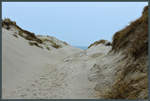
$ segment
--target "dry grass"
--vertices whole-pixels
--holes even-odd
[[[18,38],[17,34],[13,34],[14,37]]]
[[[146,61],[142,59],[140,59],[137,61],[136,61],[132,59],[132,60],[128,58],[127,58],[128,60],[126,66],[120,66],[120,68],[122,68],[120,72],[117,74],[117,78],[112,87],[110,90],[111,91],[106,92],[103,96],[104,98],[117,99],[147,99],[148,97],[148,79],[147,66],[149,65],[142,65],[147,63],[146,62]]]
[[[144,78],[143,80],[132,81],[128,82],[120,81],[118,80],[114,85],[112,88],[112,90],[105,95],[104,96],[105,98],[116,99],[138,99],[138,98],[142,99],[146,99],[148,95],[147,96],[148,90],[147,88],[148,82],[149,81]],[[140,96],[143,92],[147,92],[143,94],[146,94],[141,96]],[[132,83],[133,82],[135,83]]]
[[[2,27],[7,27],[5,28],[9,30],[11,25],[16,27],[19,31],[19,35],[24,38],[28,40],[37,41],[38,43],[42,43],[42,39],[41,41],[39,38],[38,39],[34,33],[27,31],[19,27],[16,23],[17,22],[12,21],[8,18],[7,18],[3,20],[2,23]]]
[[[147,5],[144,9],[143,14],[140,18],[133,22],[128,26],[124,29],[118,32],[114,35],[113,40],[112,47],[113,47],[112,51],[118,52],[119,51],[124,51],[124,53],[126,56],[122,61],[123,61],[127,64],[118,66],[121,70],[121,71],[116,74],[117,79],[116,80],[111,89],[103,95],[104,98],[119,99],[147,99],[148,97],[148,60],[147,62],[148,58],[148,7]]]
[[[66,45],[68,45],[68,43],[64,42],[62,42]]]
[[[62,47],[61,46],[56,44],[57,43],[53,43],[52,46],[53,47],[57,49]]]
[[[34,33],[30,32],[19,27],[16,23],[16,22],[11,21],[9,18],[7,18],[2,21],[2,26],[7,29],[9,30],[11,25],[15,26],[19,31],[18,35],[19,33],[19,35],[27,40],[32,41],[36,41],[37,43],[30,43],[29,41],[30,45],[35,45],[39,47],[39,45],[37,44],[41,44],[46,41],[47,41],[51,43],[52,43],[52,47],[56,48],[60,48],[62,47],[51,40],[47,39],[41,39],[37,37]],[[69,45],[65,42],[62,42],[66,45]],[[47,49],[49,50],[48,47]]]
[[[49,42],[52,41],[46,38],[42,38],[42,40],[41,38],[42,42]]]
[[[48,50],[50,50],[50,48],[48,47],[45,48]]]
[[[21,32],[20,30],[18,34],[22,37],[24,37],[22,30]]]
[[[6,24],[6,26],[12,25],[16,25],[16,22],[12,21],[8,18],[5,18],[2,22],[2,26],[3,28]]]
[[[111,42],[109,42],[104,45],[108,46],[112,46]]]
[[[36,46],[43,49],[44,48],[37,43],[38,42],[33,42],[29,41],[29,45],[32,46]]]
[[[124,49],[126,48],[128,53],[133,54],[131,55],[136,56],[140,54],[141,54],[142,50],[140,49],[143,49],[147,51],[148,47],[147,49],[148,39],[147,40],[148,36],[148,7],[145,7],[143,13],[142,17],[141,17],[122,30],[118,32],[113,36],[112,49],[112,50],[117,51],[122,50],[120,49]]]
[[[52,47],[57,48],[55,49],[60,48],[62,47],[54,42],[55,41],[53,41],[45,38],[41,40],[44,42],[46,41],[51,43],[52,45]]]
[[[105,44],[106,42],[106,40],[102,40],[104,39],[97,41],[92,44],[87,48],[89,48],[93,46],[95,46],[99,44]]]

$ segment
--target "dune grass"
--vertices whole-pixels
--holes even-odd
[[[61,46],[61,45],[56,44],[55,42],[49,39],[45,38],[42,38],[44,39],[40,39],[44,42],[46,41],[51,43],[53,45],[51,46],[57,49],[62,47]]]
[[[44,48],[37,43],[37,42],[30,41],[28,42],[30,46],[36,46],[43,49]]]
[[[12,21],[8,18],[7,18],[3,20],[2,21],[2,27],[7,28],[5,29],[9,30],[11,25],[16,27],[19,31],[18,35],[19,33],[19,35],[27,40],[37,41],[38,43],[42,43],[42,42],[39,38],[38,39],[34,33],[30,32],[19,27],[16,23],[17,22]]]
[[[113,85],[112,88],[103,95],[104,98],[117,99],[139,99],[137,98],[143,99],[147,99],[148,97],[148,53],[148,7],[147,5],[144,9],[143,14],[140,18],[133,22],[128,26],[122,30],[116,33],[113,38],[112,47],[112,51],[116,52],[123,51],[126,57],[120,61],[124,61],[125,65],[121,65],[117,67],[122,69],[116,74],[117,79],[115,80]]]
[[[148,7],[145,7],[143,13],[143,14],[140,18],[133,22],[128,26],[122,30],[114,34],[116,35],[113,36],[112,49],[112,50],[117,51],[122,50],[120,49],[124,49],[126,48],[127,53],[128,53],[136,58],[137,58],[138,55],[142,54],[143,51],[141,50],[145,50],[147,54],[148,46],[147,48],[148,42],[148,38],[147,40],[148,36]]]
[[[105,44],[106,42],[107,41],[103,39],[98,41],[97,41],[92,44],[87,48],[89,48],[93,46],[95,46],[101,44]]]
[[[15,34],[12,35],[17,38],[19,37]]]
[[[47,46],[46,49],[49,50],[51,49]]]

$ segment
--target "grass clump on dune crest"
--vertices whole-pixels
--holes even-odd
[[[15,21],[11,21],[9,18],[5,18],[2,22],[2,26],[3,28],[6,24],[6,26],[12,25],[16,25],[16,22]]]
[[[99,44],[105,44],[106,42],[106,40],[102,40],[104,39],[97,41],[92,44],[87,48],[89,48],[93,46],[95,46]]]
[[[2,23],[2,27],[8,30],[12,27],[12,26],[18,30],[18,35],[22,37],[27,40],[32,41],[38,42],[36,43],[29,42],[31,46],[32,45],[35,45],[39,47],[38,43],[39,44],[42,44],[46,41],[51,43],[53,45],[51,46],[55,48],[59,48],[63,47],[52,40],[50,40],[46,38],[44,39],[40,38],[39,39],[40,35],[37,35],[37,36],[33,33],[23,29],[19,27],[16,23],[16,22],[11,21],[9,18],[7,18],[3,20]],[[61,42],[65,45],[69,45],[65,42]],[[13,36],[18,37],[16,35]],[[48,50],[50,49],[48,48],[47,48]]]
[[[54,41],[46,38],[42,39],[41,39],[44,43],[46,41],[51,43],[53,45],[51,46],[57,49],[62,47],[61,46],[61,45],[56,44]],[[66,44],[67,44],[67,43],[66,42]]]
[[[52,46],[53,47],[57,49],[62,47],[61,46],[56,44],[57,43],[53,43]]]
[[[17,29],[19,30],[19,34],[18,32],[19,35],[27,40],[37,41],[38,43],[42,43],[42,42],[39,38],[38,39],[34,33],[30,32],[19,27],[16,23],[17,22],[12,21],[8,18],[7,18],[3,20],[2,23],[2,27],[6,28],[8,31],[12,25],[13,26]]]
[[[68,45],[68,43],[64,42],[62,42],[66,45]]]

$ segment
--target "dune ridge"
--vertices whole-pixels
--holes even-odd
[[[96,75],[90,77],[90,78],[94,78],[94,76],[98,79],[96,79],[97,84],[95,88],[96,90],[100,92],[100,97],[104,98],[115,99],[144,99],[148,98],[148,6],[146,6],[143,12],[141,17],[135,21],[134,21],[128,26],[122,30],[115,33],[114,37],[113,35],[112,47],[111,51],[105,56],[104,57],[99,59],[96,63],[97,66],[94,65],[91,71],[91,72]],[[98,71],[95,72],[94,70],[97,69],[98,67]],[[105,78],[101,78],[102,75]],[[100,61],[104,61],[103,63]],[[109,62],[104,62],[107,61]]]

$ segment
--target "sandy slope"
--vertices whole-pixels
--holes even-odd
[[[81,99],[96,98],[97,93],[94,89],[95,85],[95,82],[89,82],[88,77],[90,69],[94,64],[96,62],[96,58],[97,54],[101,54],[103,55],[108,52],[110,48],[102,46],[97,46],[95,50],[103,49],[103,51],[97,51],[93,52],[92,50],[86,50],[86,51],[76,48],[70,46],[66,46],[62,48],[49,51],[45,50],[42,49],[35,46],[29,46],[28,41],[20,37],[18,38],[12,36],[12,33],[15,33],[15,30],[9,31],[5,29],[3,29],[3,41],[2,50],[3,54],[2,59],[3,57],[2,66],[2,76],[3,74],[2,82],[3,82],[2,86],[3,92],[2,97],[5,98],[43,98],[41,99],[47,98],[54,99],[56,98],[61,99],[68,99],[66,98],[75,99]]]

